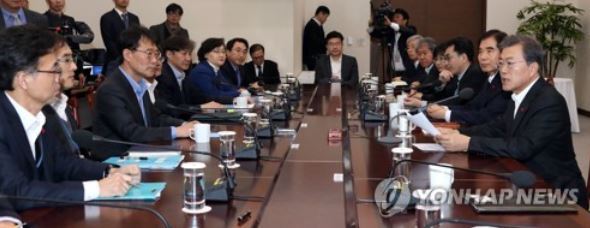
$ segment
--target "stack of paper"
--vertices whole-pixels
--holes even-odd
[[[153,155],[141,153],[139,156],[135,155],[124,156],[122,157],[112,157],[104,161],[104,163],[112,164],[120,166],[133,165],[137,165],[141,169],[164,170],[172,170],[176,168],[184,158],[184,156],[172,154],[173,155]]]

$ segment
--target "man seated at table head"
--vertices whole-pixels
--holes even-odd
[[[248,88],[247,80],[245,80],[244,65],[247,57],[247,53],[249,45],[246,39],[237,37],[239,38],[234,38],[228,41],[226,45],[226,60],[224,64],[220,69],[226,81],[238,88]]]
[[[439,75],[439,79],[443,84],[435,89],[438,91],[430,96],[422,96],[422,100],[412,97],[406,98],[405,105],[416,107],[425,106],[430,101],[436,101],[459,94],[459,92],[467,88],[473,89],[473,96],[469,99],[457,99],[454,101],[448,103],[455,104],[464,104],[475,97],[486,80],[486,77],[477,64],[472,64],[474,55],[473,43],[468,38],[462,37],[458,37],[448,41],[444,56],[447,61],[447,70],[440,71]]]
[[[128,166],[118,169],[112,168],[108,165],[78,158],[66,152],[63,146],[55,136],[57,130],[46,125],[46,117],[41,111],[42,107],[48,104],[59,92],[59,77],[63,70],[56,52],[66,42],[55,34],[44,29],[27,25],[10,28],[0,33],[0,66],[3,70],[0,73],[0,192],[9,195],[44,199],[81,201],[94,199],[101,196],[107,197],[124,195],[131,186],[139,183],[141,174],[137,166]],[[20,211],[41,205],[31,202],[14,200],[12,204],[15,210]]]
[[[509,92],[502,91],[501,75],[498,70],[498,63],[500,59],[500,51],[498,47],[499,43],[506,37],[506,33],[498,30],[490,30],[483,35],[479,43],[478,62],[483,72],[488,75],[487,79],[478,95],[469,102],[464,105],[455,105],[443,106],[435,104],[429,106],[427,110],[429,116],[435,119],[442,119],[448,122],[457,122],[463,125],[471,126],[485,123],[494,119],[505,111],[508,100],[510,96]]]
[[[154,107],[149,97],[147,80],[155,76],[158,66],[161,62],[161,54],[146,27],[132,26],[130,28],[122,32],[120,37],[122,62],[118,68],[111,73],[97,91],[95,111],[93,121],[93,132],[105,138],[141,143],[150,143],[168,141],[178,138],[188,137],[196,121],[185,122],[162,113]],[[100,143],[101,144],[93,153],[96,159],[105,159],[111,156],[118,156],[124,153],[125,147],[111,143]]]
[[[355,87],[358,82],[358,65],[355,57],[343,54],[343,43],[344,37],[340,32],[332,31],[326,35],[326,44],[328,55],[323,55],[316,61],[315,76],[315,82],[320,83],[339,82],[343,85],[347,85],[353,87]]]
[[[198,89],[187,88],[186,75],[190,69],[192,62],[192,56],[195,46],[194,42],[186,37],[182,36],[172,36],[166,40],[161,44],[166,61],[163,64],[161,75],[155,79],[159,82],[156,87],[156,106],[161,110],[167,114],[178,117],[185,115],[177,110],[174,110],[166,106],[172,105],[177,107],[187,105],[197,105],[202,108],[220,108],[223,106],[215,101],[210,101]]]
[[[231,104],[234,98],[239,96],[242,94],[247,95],[247,91],[237,87],[228,80],[220,69],[226,61],[226,53],[224,41],[222,38],[209,38],[201,43],[201,46],[197,52],[199,62],[192,70],[189,76],[190,85],[195,87],[208,97],[206,98],[223,104]]]
[[[584,208],[588,209],[587,189],[576,161],[572,140],[569,113],[565,99],[539,75],[540,69],[543,65],[544,53],[542,46],[531,37],[517,35],[506,37],[499,45],[501,52],[499,66],[503,90],[513,92],[505,113],[493,121],[485,124],[456,130],[441,129],[442,134],[436,137],[438,141],[447,151],[466,151],[473,154],[512,158],[521,162],[551,185],[557,189],[574,191],[577,203]]]
[[[256,88],[266,84],[267,85],[276,85],[281,83],[280,76],[278,69],[278,64],[274,61],[265,59],[265,49],[263,45],[259,44],[254,44],[249,48],[249,53],[252,61],[245,64],[244,69],[246,77],[247,83],[250,87]]]

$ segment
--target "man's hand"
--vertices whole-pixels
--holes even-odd
[[[386,16],[384,16],[384,25],[386,26],[390,26],[391,22],[392,23],[390,19]]]
[[[445,119],[445,116],[447,109],[446,107],[438,105],[439,104],[433,104],[428,106],[427,111],[428,116],[435,119]]]
[[[140,168],[136,165],[128,165],[120,168],[111,168],[110,173],[109,171],[109,176],[119,173],[120,174],[126,175],[131,177],[131,182],[129,182],[133,185],[138,185],[141,181],[141,172]]]
[[[203,109],[220,109],[225,107],[224,105],[213,101],[203,104],[202,104],[199,106]]]
[[[447,83],[454,77],[453,73],[447,70],[442,70],[439,74],[439,80],[446,84]]]
[[[192,121],[188,122],[184,122],[181,126],[176,127],[176,136],[179,138],[184,138],[189,137],[193,129],[193,126],[199,123],[196,121]]]
[[[132,177],[124,174],[119,173],[115,173],[104,178],[98,182],[100,191],[99,197],[105,197],[122,196],[126,194],[131,187]]]
[[[420,99],[413,97],[406,97],[404,100],[404,105],[406,106],[417,107],[421,107],[422,102],[421,101]]]
[[[456,130],[452,132],[442,133],[436,136],[436,141],[440,144],[448,151],[460,151],[464,152],[468,150],[469,143],[471,138],[467,136],[459,133]]]

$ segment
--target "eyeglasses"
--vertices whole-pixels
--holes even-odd
[[[226,51],[225,48],[216,48],[211,51],[212,52],[218,54],[225,54]]]
[[[498,65],[499,69],[503,69],[504,66],[508,67],[508,69],[514,69],[516,64],[520,62],[527,62],[524,60],[520,60],[504,61],[500,60],[498,63]]]
[[[46,70],[34,69],[33,73],[43,73],[52,74],[54,76],[58,76],[62,74],[62,71],[60,66],[59,65],[59,60],[57,60],[53,65],[51,69],[50,70]]]
[[[57,62],[60,63],[70,64],[71,63],[77,63],[78,61],[78,57],[73,55],[67,55],[63,57],[58,59]]]
[[[143,50],[135,49],[134,51],[140,52],[145,54],[149,57],[147,58],[154,58],[161,62],[164,60],[164,59],[161,52],[160,51],[148,50]]]

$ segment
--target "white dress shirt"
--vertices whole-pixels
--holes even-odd
[[[403,63],[403,60],[401,56],[401,52],[399,51],[406,51],[404,50],[399,50],[399,48],[398,43],[401,36],[401,33],[399,33],[400,28],[399,24],[392,22],[389,26],[396,32],[395,35],[395,42],[393,46],[392,55],[392,59],[391,61],[395,71],[405,71],[405,67]]]
[[[255,76],[257,76],[258,78],[259,73],[259,69],[258,65],[254,64],[255,72]],[[264,61],[260,66],[260,71],[264,72]]]
[[[516,116],[520,105],[532,87],[539,79],[540,78],[537,78],[524,89],[524,90],[517,94],[514,91],[511,96],[511,97],[515,104],[513,117],[515,118]]]
[[[335,57],[330,56],[331,74],[331,78],[333,78],[341,80],[342,78],[341,67],[342,69],[342,55]]]
[[[146,80],[146,83],[148,87],[148,89],[147,89],[150,100],[152,103],[153,104],[154,104],[156,99],[155,96],[155,89],[158,84],[158,82],[157,80],[153,80],[153,82],[150,82]]]
[[[27,110],[12,98],[9,94],[5,92],[8,99],[12,105],[15,109],[24,128],[26,133],[30,148],[34,159],[36,157],[35,142],[38,137],[41,133],[44,125],[46,121],[46,117],[41,111],[34,115]],[[86,181],[82,182],[84,190],[84,200],[87,201],[92,200],[99,197],[100,191],[98,181]]]
[[[69,122],[68,118],[66,114],[67,103],[69,98],[63,93],[61,93],[60,96],[53,100],[54,101],[50,103],[50,105],[57,113],[60,118],[66,122]]]

